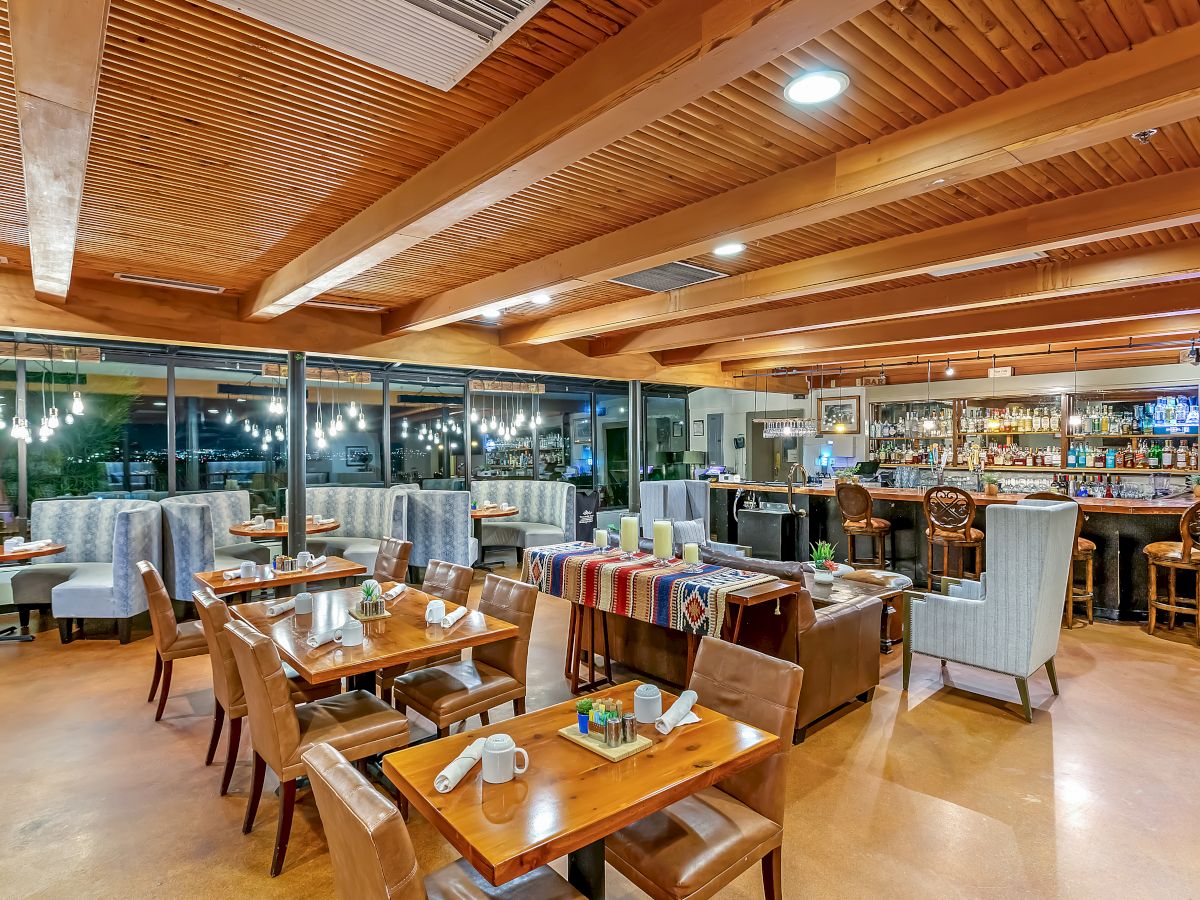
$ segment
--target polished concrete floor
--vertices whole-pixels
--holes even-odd
[[[1137,627],[1098,624],[1063,633],[1058,660],[1062,696],[1053,698],[1043,674],[1031,680],[1036,722],[1024,724],[1012,680],[917,657],[910,694],[900,694],[898,653],[885,658],[885,677],[871,704],[853,704],[812,730],[806,743],[791,750],[784,887],[787,897],[1186,897],[1200,895],[1197,825],[1200,821],[1200,650],[1185,636],[1151,637]],[[332,894],[329,860],[314,802],[302,793],[285,870],[277,880],[267,877],[277,807],[267,792],[252,835],[239,833],[250,772],[245,748],[229,797],[217,797],[218,768],[202,766],[213,706],[207,659],[178,662],[173,693],[163,721],[155,724],[146,698],[154,651],[146,632],[127,647],[100,631],[63,648],[49,619],[34,644],[0,644],[0,897],[324,897]],[[567,698],[561,671],[567,607],[548,596],[538,604],[531,661],[531,708]],[[456,858],[453,849],[415,813],[411,827],[421,864],[430,869]],[[760,898],[758,870],[736,881],[722,896]],[[641,896],[610,869],[610,897]]]

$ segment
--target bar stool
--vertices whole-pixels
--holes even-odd
[[[847,537],[847,562],[853,568],[886,568],[884,543],[891,530],[891,526],[888,520],[872,516],[872,499],[868,490],[860,485],[852,483],[841,483],[836,486],[836,496],[841,512],[843,529]],[[872,539],[873,554],[870,559],[861,559],[856,556],[856,540],[857,536],[868,536]]]
[[[1065,619],[1068,630],[1073,627],[1074,604],[1081,602],[1085,604],[1088,624],[1093,624],[1094,594],[1093,585],[1095,542],[1080,535],[1083,523],[1088,519],[1079,506],[1077,517],[1075,548],[1073,552],[1065,605]],[[1025,499],[1058,501],[1074,500],[1068,496],[1051,491],[1030,493]],[[1082,586],[1077,586],[1074,579],[1074,569],[1077,562],[1084,563],[1084,581]]]
[[[973,527],[976,505],[972,496],[964,490],[951,486],[937,486],[928,490],[923,497],[924,514],[929,524],[926,529],[927,543],[927,589],[933,591],[933,569],[934,545],[942,547],[942,570],[939,575],[949,576],[950,551],[955,548],[958,552],[958,563],[955,577],[964,578],[964,557],[967,550],[974,551],[974,572],[969,576],[977,581],[983,569],[984,553],[984,533],[979,529]]]
[[[1180,569],[1200,574],[1200,501],[1191,505],[1182,516],[1180,524],[1181,541],[1162,541],[1149,544],[1143,549],[1148,561],[1149,571],[1148,608],[1149,612],[1148,631],[1152,635],[1156,626],[1156,613],[1160,610],[1168,613],[1168,629],[1173,630],[1177,612],[1197,617],[1196,638],[1200,645],[1200,619],[1197,598],[1181,598],[1176,595],[1176,571]],[[1166,599],[1158,597],[1157,584],[1157,567],[1168,568],[1168,593]]]

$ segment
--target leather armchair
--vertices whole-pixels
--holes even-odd
[[[155,665],[151,688],[147,702],[152,702],[161,682],[161,692],[155,716],[155,722],[161,720],[170,690],[174,660],[198,656],[209,653],[200,622],[193,620],[178,624],[167,590],[157,569],[151,562],[143,560],[136,563],[148,600],[151,626],[156,648]]]
[[[520,633],[514,638],[473,648],[471,659],[448,662],[408,672],[395,679],[392,689],[396,707],[403,712],[411,708],[435,724],[439,736],[446,735],[453,724],[479,714],[484,725],[488,724],[488,710],[511,701],[518,716],[524,713],[528,652],[537,595],[536,587],[488,573],[484,583],[479,609],[486,614],[517,625]]]
[[[406,746],[410,729],[406,718],[369,692],[356,690],[295,707],[291,698],[292,690],[273,642],[245,622],[231,622],[225,625],[245,693],[254,755],[253,779],[242,832],[247,834],[253,827],[268,765],[279,779],[281,803],[276,841],[270,871],[272,878],[280,873],[288,845],[297,790],[296,779],[306,771],[300,756],[314,744],[326,742],[353,761]]]
[[[489,884],[462,858],[424,877],[423,881],[408,830],[399,811],[381,795],[338,751],[326,744],[317,744],[303,754],[302,759],[308,774],[329,847],[337,896],[345,900],[466,900],[470,898],[503,898],[507,900],[568,900],[583,897],[549,867],[543,867],[497,888]]]
[[[771,658],[750,649],[705,637],[701,641],[689,687],[696,691],[702,705],[781,737],[779,748],[771,757],[612,834],[605,840],[606,860],[650,897],[675,899],[715,897],[747,868],[760,861],[767,900],[782,898],[781,872],[788,747],[785,737],[793,728],[805,673],[793,663]]]

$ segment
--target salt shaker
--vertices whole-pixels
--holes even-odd
[[[621,717],[622,735],[622,743],[633,743],[637,738],[636,717],[634,713],[626,713]]]
[[[609,748],[616,748],[621,746],[622,742],[622,728],[621,721],[614,716],[606,720],[604,733],[605,735],[605,745]]]

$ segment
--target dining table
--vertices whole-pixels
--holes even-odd
[[[226,578],[224,573],[238,571],[234,569],[221,569],[194,573],[195,579],[218,596],[243,595],[246,600],[253,591],[268,588],[279,588],[322,581],[356,577],[366,574],[367,570],[364,565],[340,557],[332,556],[327,558],[323,564],[289,571],[277,571],[269,564],[256,565],[254,575],[248,578]]]
[[[495,568],[495,564],[489,564],[484,561],[483,525],[486,520],[512,517],[520,512],[519,508],[514,506],[499,506],[494,505],[471,508],[470,515],[473,526],[473,535],[478,545],[478,558],[472,567],[478,570],[491,571]]]
[[[650,724],[636,726],[638,734],[652,741],[648,749],[614,762],[558,734],[559,729],[577,722],[574,699],[474,730],[385,754],[382,767],[386,777],[490,884],[499,886],[565,855],[568,881],[587,898],[603,898],[605,889],[604,837],[767,758],[779,748],[779,737],[697,704],[694,709],[701,721],[661,734]],[[485,783],[477,763],[449,793],[439,793],[434,786],[435,777],[475,739],[504,732],[528,753],[528,769],[502,785]],[[636,681],[619,684],[595,695],[620,701],[631,711]],[[663,691],[664,710],[677,698]]]
[[[22,565],[28,563],[35,558],[55,555],[66,551],[67,545],[51,541],[47,543],[38,542],[28,542],[9,550],[0,549],[0,566],[11,565]],[[33,635],[20,633],[15,625],[0,630],[0,642],[31,642],[35,639]]]
[[[274,528],[266,528],[249,522],[239,523],[229,527],[229,531],[232,535],[249,538],[253,540],[277,540],[281,542],[282,553],[287,556],[289,551],[288,522],[287,517],[283,517],[273,520]],[[311,535],[327,533],[341,528],[341,522],[335,519],[318,522],[309,518],[306,522],[306,534]]]
[[[270,601],[259,601],[230,608],[233,614],[271,639],[282,657],[305,681],[315,685],[348,678],[350,689],[375,690],[376,673],[385,669],[402,669],[423,659],[515,637],[520,633],[516,625],[471,609],[450,627],[425,622],[426,607],[435,597],[411,586],[384,604],[389,616],[363,621],[364,642],[357,646],[344,646],[333,641],[314,647],[307,642],[312,635],[328,633],[347,624],[362,595],[360,586],[313,593],[312,613],[298,613],[293,609],[276,616],[269,615]],[[398,583],[385,581],[380,584],[383,594],[392,590]],[[443,600],[447,616],[460,606]]]

